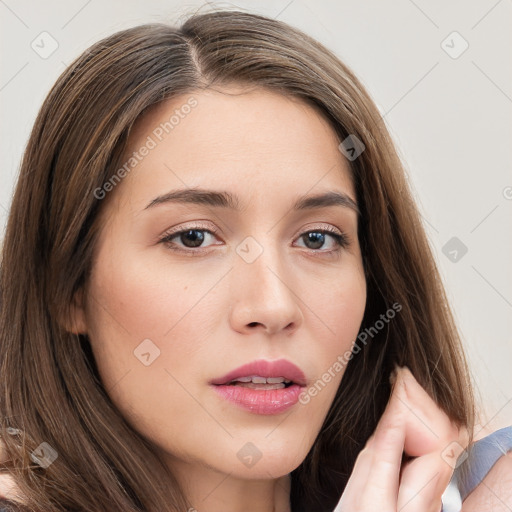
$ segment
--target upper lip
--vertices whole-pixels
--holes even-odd
[[[265,377],[281,377],[301,386],[306,386],[306,378],[304,372],[296,365],[285,359],[282,359],[274,361],[262,360],[257,360],[239,367],[222,376],[209,382],[215,385],[226,384],[240,377],[258,376]]]

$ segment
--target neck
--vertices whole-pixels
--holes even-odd
[[[236,512],[243,510],[247,512],[291,512],[290,502],[291,480],[290,474],[273,479],[270,474],[268,479],[250,479],[238,478],[231,473],[227,475],[204,465],[173,460],[172,470],[183,489],[189,502],[195,510],[190,512]]]

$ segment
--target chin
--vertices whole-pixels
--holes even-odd
[[[227,472],[244,479],[261,479],[278,478],[289,474],[303,462],[308,452],[297,443],[293,448],[290,448],[290,440],[279,445],[275,440],[269,444],[268,438],[265,444],[265,441],[257,442],[246,441],[241,444],[237,443],[233,451],[231,452],[232,456],[225,459],[223,465]]]

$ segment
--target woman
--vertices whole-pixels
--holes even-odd
[[[27,146],[8,221],[3,250],[1,280],[1,415],[5,463],[16,489],[8,495],[30,510],[133,511],[311,511],[395,509],[436,512],[462,452],[474,439],[475,414],[468,369],[442,284],[402,167],[377,108],[353,73],[323,46],[297,30],[273,19],[241,12],[216,12],[192,17],[179,29],[160,24],[144,25],[119,32],[93,45],[62,74],[44,103]]]

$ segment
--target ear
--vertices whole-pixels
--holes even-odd
[[[65,318],[63,322],[64,328],[67,331],[74,334],[87,334],[87,326],[84,303],[84,292],[81,287],[74,295],[70,309],[70,314],[69,318]]]

